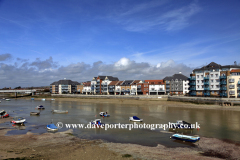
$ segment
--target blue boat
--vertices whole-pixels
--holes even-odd
[[[59,129],[53,124],[49,124],[48,126],[47,124],[47,129],[51,131],[57,131]]]
[[[171,135],[173,136],[169,138],[171,138],[184,141],[191,142],[195,143],[196,142],[200,140],[200,137],[196,136],[192,136],[177,134],[173,134],[175,135]]]
[[[134,117],[129,117],[129,121],[140,122],[142,122],[144,120],[139,118],[136,116],[132,116]]]
[[[36,109],[45,109],[44,106],[40,105],[35,108]]]

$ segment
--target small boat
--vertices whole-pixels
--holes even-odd
[[[109,117],[111,115],[106,113],[108,112],[100,112],[99,115],[103,117]]]
[[[46,109],[41,105],[40,105],[35,108],[36,109]]]
[[[49,124],[48,126],[47,124],[47,129],[50,131],[57,131],[59,129],[54,125],[56,124]]]
[[[175,135],[171,135],[173,136],[169,138],[171,138],[184,141],[191,142],[195,143],[196,142],[200,140],[200,137],[196,136],[192,136],[177,134],[173,134]]]
[[[100,126],[104,126],[105,124],[100,122],[102,121],[99,119],[94,119],[96,120],[92,120],[91,123],[93,125]]]
[[[136,116],[132,116],[134,117],[129,117],[129,121],[140,122],[142,122],[144,120],[139,118]]]
[[[42,99],[42,101],[45,101],[45,99]]]
[[[34,98],[31,98],[31,100],[34,100]]]
[[[55,99],[50,99],[53,101],[55,101]]]
[[[177,123],[171,123],[171,126],[168,128],[175,128],[188,129],[192,129],[191,124],[185,121],[179,120],[177,120]]]
[[[26,120],[25,118],[21,117],[17,117],[13,118],[14,119],[10,122],[13,123],[19,123],[23,124]]]
[[[30,112],[30,115],[40,115],[40,112]]]
[[[6,101],[10,101],[10,99],[5,99]]]
[[[68,113],[68,110],[52,110],[53,113]]]
[[[5,118],[9,117],[9,115],[5,110],[1,110],[3,111],[0,111],[1,118]]]

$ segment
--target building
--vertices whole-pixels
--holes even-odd
[[[231,70],[229,75],[227,77],[227,93],[229,93],[228,96],[228,98],[239,98],[240,96],[240,69],[234,69],[232,70]]]
[[[134,95],[138,95],[137,92],[137,84],[141,81],[139,80],[134,80],[131,84],[131,93],[129,94]]]
[[[83,83],[79,83],[81,84],[77,85],[77,92],[78,94],[82,94],[84,84]]]
[[[115,90],[116,84],[120,81],[112,81],[108,86],[108,94],[111,95],[115,95]]]
[[[131,89],[131,84],[135,81],[133,80],[127,80],[123,81],[123,83],[121,85],[121,94],[124,95],[130,95]]]
[[[83,84],[83,87],[82,94],[86,94],[87,95],[92,93],[91,86],[91,81],[87,81],[87,82]]]
[[[115,95],[121,95],[121,84],[125,81],[118,81],[115,86]]]
[[[181,72],[179,74],[175,74],[172,76],[165,77],[164,80],[166,84],[166,93],[169,94],[169,93],[172,94],[185,94],[189,92],[188,90],[189,86],[188,87],[189,80],[188,82],[188,77],[184,76]]]
[[[162,95],[166,93],[165,84],[164,80],[145,80],[145,82],[149,84],[149,95]]]
[[[144,81],[140,81],[137,85],[137,94],[140,95],[149,95],[149,84]]]
[[[50,85],[50,92],[53,94],[61,94],[76,93],[77,91],[77,85],[81,85],[80,84],[79,82],[63,79],[65,80],[60,80],[56,82],[54,82],[51,84]]]
[[[240,68],[240,66],[236,65],[237,64],[231,65],[227,65],[223,66],[214,62],[211,62],[211,63],[207,65],[200,68],[194,69],[189,79],[190,83],[189,94],[192,96],[214,96],[229,97],[227,92],[231,90],[228,87],[230,81],[231,84],[231,80],[228,78],[231,74],[231,70],[238,69]]]

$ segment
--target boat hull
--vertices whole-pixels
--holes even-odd
[[[173,139],[189,142],[193,142],[194,143],[200,140],[200,137],[196,137],[183,135],[176,134],[171,137]]]

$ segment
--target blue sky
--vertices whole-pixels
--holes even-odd
[[[94,0],[90,1],[78,0],[20,0],[0,0],[0,88],[7,86],[48,85],[52,82],[64,78],[72,79],[80,82],[82,81],[91,80],[93,76],[102,75],[110,75],[118,76],[121,80],[125,79],[160,79],[180,71],[188,76],[192,69],[209,63],[213,61],[220,64],[225,65],[233,64],[234,61],[240,62],[240,0],[210,0],[193,1],[191,0],[119,0]],[[18,74],[19,82],[9,81]]]

